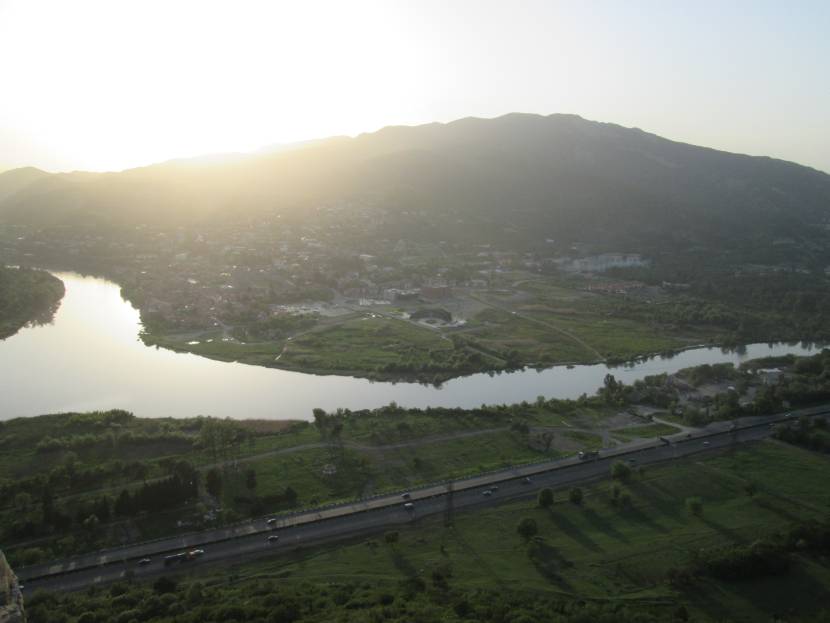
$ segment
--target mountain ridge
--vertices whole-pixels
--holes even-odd
[[[475,117],[411,126],[389,126],[353,137],[333,137],[250,154],[169,161],[117,172],[55,174],[19,169],[0,174],[0,218],[8,222],[68,223],[75,219],[91,219],[116,225],[144,222],[186,224],[241,213],[277,210],[300,214],[316,205],[343,200],[381,202],[392,212],[422,211],[426,219],[463,238],[490,242],[506,225],[527,237],[538,234],[569,239],[632,239],[661,233],[693,239],[766,235],[775,230],[811,236],[810,227],[830,221],[830,174],[777,158],[733,153],[667,139],[641,129],[585,119],[576,114],[509,113],[493,119]],[[462,222],[481,231],[460,232]]]

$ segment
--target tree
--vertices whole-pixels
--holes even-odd
[[[553,491],[549,488],[544,488],[539,491],[537,501],[539,506],[543,508],[549,508],[554,502],[554,496]]]
[[[685,505],[690,514],[698,517],[702,516],[703,512],[703,503],[700,497],[690,497],[685,499]]]
[[[216,468],[212,468],[207,473],[205,486],[209,494],[216,498],[221,497],[222,487],[222,478],[220,473]]]
[[[745,491],[749,497],[754,497],[757,492],[757,486],[755,482],[749,480],[744,486]]]
[[[534,519],[525,517],[520,520],[517,526],[517,533],[524,539],[529,539],[538,533],[538,527],[536,522]]]
[[[116,500],[114,508],[115,513],[120,516],[128,516],[132,514],[133,510],[133,505],[132,498],[128,490],[123,489]]]
[[[14,500],[14,506],[15,510],[22,514],[26,514],[30,509],[32,505],[32,498],[30,494],[22,491],[15,495]]]
[[[165,576],[160,576],[153,584],[154,591],[158,594],[171,593],[175,592],[178,584],[176,579]]]
[[[386,543],[390,544],[394,544],[398,542],[399,538],[399,533],[396,531],[387,531],[384,536]]]
[[[99,518],[94,514],[90,514],[87,518],[83,520],[82,524],[84,528],[92,532],[97,528],[100,523]]]
[[[569,498],[570,502],[576,505],[581,505],[583,498],[583,493],[582,489],[578,487],[573,487],[569,492]]]
[[[623,482],[627,482],[631,476],[631,471],[630,467],[626,464],[620,461],[615,461],[611,467],[611,474],[612,478],[619,480]]]
[[[256,472],[253,468],[249,468],[246,472],[246,486],[252,493],[257,486],[257,481]]]

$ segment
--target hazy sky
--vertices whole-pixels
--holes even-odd
[[[512,111],[577,113],[587,118],[638,127],[674,139],[738,152],[779,157],[830,171],[830,0],[804,1],[721,0],[513,1],[461,0],[353,0],[269,2],[186,0],[0,0],[0,169],[32,164],[50,170],[114,170],[187,155],[254,149],[266,145],[338,134],[355,134],[387,125],[447,121],[466,116],[495,116]]]

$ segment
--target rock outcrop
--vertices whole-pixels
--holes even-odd
[[[4,555],[0,551],[0,623],[26,623],[26,618],[23,603],[23,598],[17,578],[8,565]]]

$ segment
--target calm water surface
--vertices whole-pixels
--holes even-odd
[[[118,285],[106,280],[69,273],[55,273],[66,285],[66,295],[51,325],[27,328],[0,343],[0,419],[66,411],[123,408],[145,417],[208,415],[238,418],[287,418],[310,419],[312,408],[374,408],[394,401],[403,406],[472,406],[533,400],[538,396],[571,398],[594,393],[609,371],[627,384],[650,374],[671,373],[685,367],[707,363],[734,362],[769,355],[814,353],[812,345],[752,344],[737,353],[709,347],[686,351],[668,359],[656,358],[629,366],[612,368],[602,365],[555,367],[539,372],[533,370],[497,375],[479,374],[450,381],[439,388],[408,383],[383,383],[348,377],[312,375],[225,362],[145,346],[137,337],[140,329],[139,312],[121,298]]]

